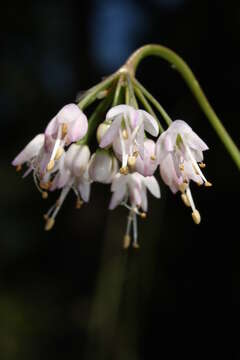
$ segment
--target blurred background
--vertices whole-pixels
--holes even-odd
[[[2,6],[0,16],[0,116],[1,122],[0,225],[0,360],[81,359],[172,359],[176,356],[202,358],[207,354],[214,359],[225,353],[226,358],[239,359],[238,332],[234,330],[232,347],[226,343],[226,332],[229,333],[231,316],[236,325],[240,297],[239,194],[239,172],[179,75],[166,63],[157,58],[147,58],[138,69],[138,78],[156,96],[172,117],[186,120],[211,148],[206,155],[206,174],[214,186],[210,189],[193,187],[195,201],[202,215],[202,222],[199,227],[192,223],[190,211],[161,182],[162,198],[160,202],[149,195],[150,207],[147,220],[139,222],[140,251],[122,252],[121,248],[127,214],[121,207],[112,212],[107,210],[110,194],[108,186],[93,185],[91,201],[79,211],[75,210],[73,193],[69,196],[58,216],[54,229],[47,233],[43,231],[44,222],[42,216],[56,199],[56,193],[44,201],[35,189],[31,176],[23,180],[11,165],[12,158],[38,133],[42,132],[48,122],[62,106],[75,100],[77,93],[87,89],[118,68],[135,49],[145,44],[155,42],[170,47],[182,56],[192,68],[216,112],[239,147],[240,39],[240,1],[155,0],[21,1],[12,1]]]

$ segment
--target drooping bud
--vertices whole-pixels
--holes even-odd
[[[103,137],[107,131],[109,129],[110,125],[106,123],[102,123],[98,126],[97,130],[96,135],[98,143],[100,143]]]
[[[103,183],[107,183],[111,182],[112,179],[116,173],[118,169],[117,161],[115,157],[107,151],[98,149],[96,153],[94,154],[93,155],[90,162],[89,169],[88,168],[90,178],[94,181]]]

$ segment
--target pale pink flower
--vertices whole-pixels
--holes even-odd
[[[156,145],[154,141],[147,138],[144,142],[144,156],[143,160],[140,156],[137,156],[135,166],[135,171],[136,171],[145,176],[152,176],[157,168],[157,167],[159,163],[157,159],[156,152]]]
[[[205,186],[211,186],[202,172],[201,168],[205,167],[205,163],[202,163],[203,159],[203,152],[209,148],[205,143],[191,128],[191,127],[181,120],[175,120],[164,133],[162,133],[157,142],[157,158],[160,164],[160,173],[164,182],[169,186],[173,193],[175,193],[180,190],[182,193],[182,198],[186,205],[191,206],[193,211],[192,215],[195,222],[200,223],[200,215],[196,208],[192,198],[189,186],[190,180],[195,181],[198,185],[205,184]],[[198,162],[202,162],[199,165]]]
[[[106,116],[106,122],[111,125],[102,138],[100,143],[100,147],[105,148],[112,145],[115,151],[120,146],[117,156],[121,155],[121,159],[122,163],[121,172],[127,174],[127,167],[130,159],[130,164],[134,163],[133,158],[136,158],[139,153],[142,158],[144,157],[144,133],[145,131],[149,133],[153,136],[157,136],[159,132],[158,122],[150,114],[143,110],[137,110],[131,106],[127,105],[118,105],[109,110]]]
[[[47,165],[47,170],[51,171],[54,165],[55,159],[60,157],[63,151],[64,146],[67,146],[74,142],[81,140],[86,134],[88,129],[88,123],[86,115],[81,111],[77,105],[73,104],[68,104],[63,107],[58,113],[49,123],[45,131],[45,147],[47,151],[51,153],[49,161]]]
[[[58,172],[53,181],[50,190],[62,189],[60,196],[56,203],[51,207],[46,215],[46,225],[45,229],[50,230],[54,224],[57,215],[66,197],[71,189],[74,191],[77,197],[77,206],[79,209],[83,202],[89,202],[91,180],[88,174],[88,164],[90,157],[90,151],[87,145],[82,145],[72,144],[63,156],[63,160],[60,167]]]
[[[118,163],[116,157],[112,154],[105,150],[102,150],[98,149],[97,152],[92,155],[89,166],[89,175],[92,180],[96,182],[105,183],[110,183],[118,171]]]
[[[113,193],[110,203],[109,208],[111,210],[121,204],[122,205],[129,209],[129,214],[126,231],[124,239],[125,244],[124,247],[128,247],[130,243],[130,235],[132,224],[133,226],[133,246],[138,247],[137,236],[138,238],[137,229],[137,214],[144,218],[146,217],[146,213],[148,208],[147,193],[147,188],[156,198],[160,198],[160,190],[159,185],[156,180],[154,176],[148,176],[146,177],[136,172],[130,174],[124,175],[118,173],[114,178],[112,183],[111,190]]]

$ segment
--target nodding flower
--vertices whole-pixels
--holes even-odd
[[[155,118],[145,111],[143,110],[138,110],[128,105],[119,105],[110,109],[107,113],[105,123],[110,125],[108,129],[102,137],[100,143],[100,148],[105,148],[112,145],[117,157],[121,156],[121,163],[120,173],[127,175],[129,171],[129,166],[133,166],[135,164],[137,156],[139,155],[144,159],[144,133],[145,131],[154,136],[158,136],[159,130],[158,124]]]
[[[53,226],[55,222],[55,219],[66,197],[71,189],[75,192],[77,199],[76,208],[80,208],[84,202],[88,202],[90,195],[90,187],[91,181],[88,174],[88,164],[90,157],[90,151],[87,145],[82,145],[72,144],[66,152],[59,168],[59,171],[56,175],[52,183],[50,190],[62,189],[59,197],[55,204],[51,207],[45,216],[46,223],[45,230],[50,230]]]
[[[64,147],[69,145],[74,142],[81,140],[86,134],[88,129],[88,123],[86,115],[81,111],[77,105],[73,104],[68,104],[63,107],[58,113],[49,123],[46,128],[45,133],[45,146],[46,150],[51,152],[49,160],[47,166],[47,171],[51,171],[53,168],[56,160],[60,158],[63,152]]]
[[[205,143],[191,128],[191,127],[181,120],[175,120],[164,133],[162,133],[157,142],[157,157],[160,164],[160,173],[164,182],[169,186],[173,193],[181,191],[182,195],[181,196],[184,204],[192,208],[192,217],[195,223],[199,224],[201,220],[200,213],[196,208],[192,197],[189,184],[191,180],[195,182],[199,185],[204,185],[208,187],[212,185],[205,177],[201,169],[205,167],[203,160],[203,152],[209,148]]]
[[[109,209],[113,209],[119,205],[123,205],[125,207],[129,210],[129,214],[127,224],[126,232],[124,238],[124,248],[129,247],[131,240],[131,234],[130,236],[132,225],[133,227],[133,245],[135,248],[139,247],[138,242],[137,219],[138,214],[141,218],[145,218],[148,207],[147,194],[147,188],[156,198],[160,198],[160,189],[159,185],[154,176],[145,177],[136,172],[129,174],[125,175],[119,174],[121,173],[116,174],[112,182],[111,191],[113,192],[109,207]]]

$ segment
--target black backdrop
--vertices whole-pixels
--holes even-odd
[[[125,213],[122,208],[110,213],[107,209],[110,193],[107,186],[94,185],[90,203],[78,212],[74,208],[73,196],[69,197],[59,215],[54,229],[48,233],[43,232],[42,214],[51,204],[51,200],[43,201],[34,187],[31,176],[23,181],[9,164],[17,152],[37,133],[41,132],[54,114],[65,104],[75,100],[76,94],[98,82],[101,78],[115,69],[138,47],[144,44],[154,42],[163,44],[178,52],[190,65],[214,108],[235,141],[239,144],[240,45],[240,5],[238,1],[193,1],[189,0],[115,1],[13,1],[2,6],[0,16],[0,60],[1,178],[0,295],[0,359],[121,359],[172,359],[176,356],[189,356],[193,359],[208,355],[214,359],[223,353],[229,358],[239,359],[237,330],[232,331],[234,323],[238,326],[240,252],[239,239],[239,173],[235,166],[179,75],[160,59],[146,59],[139,68],[138,77],[168,110],[172,118],[181,118],[189,122],[209,146],[206,173],[215,186],[208,190],[195,188],[194,195],[203,219],[200,227],[192,224],[190,214],[180,201],[161,183],[162,197],[161,202],[151,198],[148,219],[140,224],[141,251],[121,254],[121,244],[125,223]],[[121,280],[121,262],[126,262],[120,294],[117,285]],[[229,333],[236,343],[230,345],[226,340]]]

